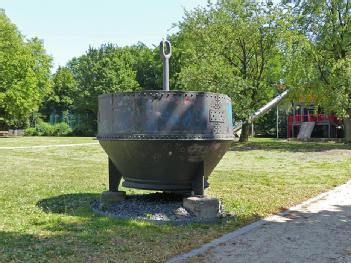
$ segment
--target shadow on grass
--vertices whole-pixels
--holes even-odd
[[[144,229],[145,231],[152,230],[156,231],[162,226],[148,222],[132,220],[133,219],[127,219],[102,216],[92,211],[91,203],[100,198],[100,194],[88,193],[78,193],[76,194],[66,194],[52,197],[40,200],[36,205],[46,213],[52,213],[71,216],[77,216],[83,218],[78,222],[69,220],[58,220],[42,226],[46,230],[54,232],[65,232],[71,233],[80,232],[84,229],[90,232],[103,232],[110,228],[117,227],[130,227],[133,231],[139,229],[138,231]]]
[[[131,224],[119,226],[115,229],[116,224],[112,225],[112,221],[102,217],[92,217],[91,219],[80,224],[76,223],[76,229],[72,229],[73,223],[69,227],[61,222],[56,222],[58,234],[45,236],[20,232],[0,231],[0,262],[15,261],[70,261],[74,262],[103,261],[117,257],[123,262],[165,262],[171,255],[167,253],[150,253],[157,245],[159,249],[168,249],[172,246],[179,247],[170,254],[186,252],[182,245],[193,241],[191,236],[186,236],[184,232],[201,232],[204,237],[208,231],[198,227],[186,227],[181,232],[179,226],[164,230],[164,226],[153,226],[147,225],[142,227]],[[268,222],[274,225],[282,225],[279,229],[273,226],[272,231],[262,236],[262,240],[255,243],[250,242],[250,247],[244,242],[236,244],[235,240],[230,240],[238,252],[252,249],[257,245],[262,245],[262,242],[269,244],[269,253],[263,255],[262,261],[269,261],[273,255],[283,249],[287,257],[293,257],[298,261],[303,261],[304,257],[311,255],[318,255],[322,258],[331,251],[335,254],[349,256],[347,248],[351,246],[351,240],[349,236],[351,225],[349,218],[351,214],[351,205],[339,205],[326,210],[311,213],[307,212],[293,211],[286,216],[287,220]],[[237,253],[233,250],[227,259],[239,260]],[[297,255],[295,250],[300,248],[307,253]],[[245,261],[255,261],[247,257]],[[159,240],[168,240],[160,244]],[[198,246],[201,242],[195,244]]]
[[[229,150],[236,151],[248,151],[253,150],[276,151],[280,151],[285,152],[283,151],[294,152],[320,152],[332,150],[351,150],[351,145],[347,144],[339,143],[317,142],[300,142],[296,141],[274,140],[264,140],[260,141],[250,141],[246,143],[233,142]]]
[[[70,215],[79,216],[88,216],[87,210],[94,201],[100,199],[100,194],[92,193],[76,193],[74,194],[66,194],[43,199],[37,202],[36,206],[38,207],[46,213],[53,213]],[[165,203],[172,202],[181,202],[184,196],[179,193],[164,193],[154,192],[156,193],[138,194],[128,195],[127,198],[135,201],[140,200],[140,202],[146,202],[151,204]]]
[[[36,206],[43,210],[44,212],[49,213],[53,213],[70,215],[79,216],[87,216],[88,214],[84,208],[90,207],[90,203],[100,198],[100,195],[95,193],[75,193],[73,194],[66,194],[43,199],[37,202]]]
[[[137,240],[136,236],[143,235],[148,242],[149,233],[156,233],[161,232],[156,226],[150,225],[138,225],[132,222],[119,222],[116,220],[108,220],[102,217],[92,217],[83,223],[67,223],[59,221],[53,223],[49,226],[41,226],[42,230],[51,232],[51,235],[33,234],[20,232],[0,231],[0,262],[102,262],[110,262],[108,254],[124,258],[120,262],[126,262],[137,248],[133,246],[133,242],[141,243],[146,241],[141,240]],[[145,254],[144,257],[150,257],[150,255]],[[149,238],[154,239],[154,235]],[[106,253],[106,247],[108,247],[108,251]]]
[[[164,250],[175,250],[178,246],[177,253],[182,252],[180,244],[188,245],[192,243],[193,236],[189,232],[199,235],[205,236],[206,232],[214,224],[193,224],[185,225],[159,224],[138,220],[118,219],[95,214],[90,207],[91,202],[99,198],[101,194],[89,193],[80,193],[78,194],[66,194],[43,199],[37,202],[36,206],[46,213],[51,214],[47,217],[40,218],[31,223],[43,233],[51,233],[45,237],[41,234],[35,235],[11,232],[0,232],[0,244],[7,244],[3,247],[0,246],[0,262],[9,261],[16,259],[24,262],[42,260],[47,261],[96,262],[106,261],[109,256],[119,257],[120,262],[165,262],[165,257],[171,252],[160,253],[153,249],[162,245]],[[62,254],[72,256],[70,260],[60,258]],[[6,260],[2,260],[2,253]]]

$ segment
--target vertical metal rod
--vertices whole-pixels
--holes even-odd
[[[169,60],[171,56],[172,52],[172,49],[170,41],[164,40],[160,42],[160,54],[161,58],[163,61],[163,90],[168,91],[169,91]]]
[[[165,58],[163,62],[163,90],[168,91],[169,91],[169,59],[167,58]]]
[[[279,138],[279,107],[277,104],[276,114],[277,118],[276,116],[276,136],[278,140]]]
[[[330,140],[331,136],[331,126],[329,121],[328,126],[328,137]]]

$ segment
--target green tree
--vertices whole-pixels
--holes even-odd
[[[136,80],[136,72],[132,69],[133,62],[133,58],[128,50],[116,47],[111,44],[103,45],[99,48],[89,48],[88,52],[80,57],[74,58],[68,63],[68,67],[72,72],[78,85],[77,105],[75,105],[78,110],[97,113],[97,96],[106,93],[122,91],[131,91],[139,88],[138,82]]]
[[[89,48],[87,53],[77,58],[73,58],[68,64],[67,66],[72,73],[77,83],[77,93],[75,93],[74,102],[75,100],[74,109],[76,112],[92,113],[92,120],[96,120],[97,112],[98,108],[97,103],[97,97],[102,94],[124,91],[132,91],[140,88],[136,78],[136,72],[133,68],[134,59],[130,51],[126,48],[120,48],[108,43],[107,45],[103,45],[99,48]],[[96,121],[91,124],[95,129]]]
[[[148,48],[144,43],[139,43],[133,46],[124,48],[131,53],[132,59],[133,60],[132,65],[133,70],[136,72],[136,79],[138,82],[140,87],[145,90],[154,90],[162,88],[162,66],[159,54],[159,48],[152,49]]]
[[[232,98],[234,111],[236,118],[245,121],[242,132],[241,141],[247,141],[249,132],[249,118],[251,114],[271,98],[275,92],[273,86],[279,82],[281,77],[281,69],[279,59],[281,55],[278,46],[278,31],[279,25],[276,21],[279,12],[272,7],[262,5],[254,1],[244,0],[237,0],[233,1],[221,1],[216,5],[211,5],[203,9],[199,8],[191,12],[187,12],[183,21],[179,23],[180,31],[176,37],[176,44],[179,54],[177,54],[181,63],[181,69],[178,75],[178,84],[180,88],[185,89],[200,90],[226,93]]]
[[[301,63],[297,64],[291,72],[306,82],[304,85],[295,84],[303,93],[312,94],[316,103],[332,111],[336,112],[339,116],[346,117],[351,115],[351,58],[350,54],[351,42],[351,4],[350,0],[326,0],[320,1],[298,0],[292,5],[286,3],[286,9],[292,9],[295,18],[295,27],[309,40],[309,44],[303,45],[304,54],[304,58]],[[347,117],[344,122],[345,124],[345,137],[346,141],[351,141],[351,120]]]
[[[75,96],[76,98],[78,92],[77,83],[73,75],[69,69],[65,67],[59,67],[53,76],[52,79],[53,84],[51,93],[49,95],[46,99],[44,104],[41,110],[45,115],[49,115],[50,113],[55,112],[60,114],[67,111],[72,110],[75,100]]]
[[[15,25],[10,22],[3,10],[0,10],[0,115],[4,118],[7,125],[14,127],[22,127],[26,126],[30,115],[37,110],[43,99],[50,92],[51,86],[50,77],[51,57],[46,54],[43,44],[39,39],[35,38],[27,40],[20,34]]]

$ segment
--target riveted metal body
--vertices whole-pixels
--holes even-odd
[[[207,179],[228,148],[233,137],[232,122],[232,108],[230,98],[222,94],[203,92],[157,91],[146,91],[144,92],[127,92],[103,95],[99,96],[98,133],[97,137],[107,154],[116,173],[123,177],[125,186],[134,188],[158,190],[175,191],[179,190],[183,191],[196,190],[199,194],[203,188],[203,181]]]

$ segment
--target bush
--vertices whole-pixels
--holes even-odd
[[[44,122],[39,122],[35,127],[37,130],[38,135],[43,136],[53,136],[54,134],[54,126],[48,123]]]
[[[24,135],[27,136],[36,136],[38,135],[37,131],[35,127],[30,127],[26,129],[25,130]]]
[[[58,123],[54,125],[44,122],[41,121],[34,126],[36,127],[31,127],[26,129],[25,131],[25,135],[28,136],[66,136],[71,135],[72,131],[72,130],[67,123],[61,122],[63,123]]]
[[[54,136],[67,136],[72,134],[72,130],[68,124],[64,122],[60,122],[62,123],[58,123],[53,126],[54,130]]]

